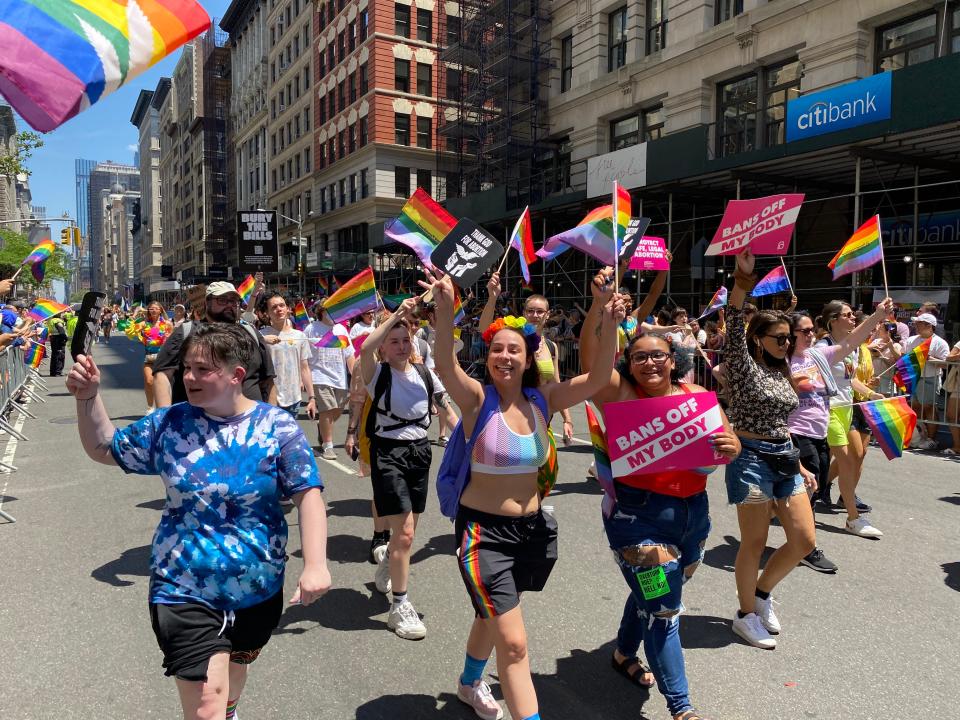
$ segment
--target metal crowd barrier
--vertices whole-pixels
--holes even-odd
[[[26,407],[26,397],[38,402],[46,402],[46,400],[38,395],[30,385],[43,389],[47,389],[37,371],[26,366],[21,347],[7,347],[0,351],[0,431],[20,441],[29,441],[28,437],[13,427],[10,414],[15,411],[32,419],[37,418]],[[0,473],[10,473],[17,470],[16,466],[0,460]],[[0,517],[9,522],[16,522],[15,518],[0,508]]]

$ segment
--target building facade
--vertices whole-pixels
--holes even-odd
[[[89,220],[87,246],[89,250],[90,289],[108,292],[107,277],[113,283],[109,287],[115,291],[124,284],[131,284],[133,276],[132,255],[132,221],[134,214],[134,204],[139,201],[140,187],[140,169],[135,166],[105,161],[97,164],[89,175],[87,203]],[[105,216],[114,212],[115,205],[111,196],[118,196],[128,204],[123,209],[124,215],[129,217],[131,235],[128,239],[124,237],[117,218]],[[130,271],[125,280],[119,280],[122,267],[125,273],[128,266]],[[123,261],[118,257],[122,252]]]
[[[101,245],[99,254],[102,259],[98,287],[107,294],[108,300],[115,300],[121,297],[133,300],[136,278],[134,252],[134,232],[136,223],[139,217],[140,193],[130,189],[118,181],[111,187],[100,192]]]
[[[19,221],[21,217],[18,199],[18,177],[10,175],[0,175],[0,227],[17,232],[22,231]],[[0,104],[0,154],[14,156],[17,150],[17,127],[12,108],[5,104]]]
[[[134,297],[145,298],[153,294],[171,289],[170,280],[162,278],[162,205],[161,201],[159,111],[153,104],[154,91],[141,90],[130,121],[139,131],[138,152],[141,194],[138,213],[134,223],[134,274],[135,280]]]
[[[89,185],[90,173],[97,166],[97,161],[84,159],[75,159],[76,216],[76,221],[81,233],[81,245],[72,248],[74,267],[72,282],[72,287],[79,290],[89,290],[92,286],[89,243]]]

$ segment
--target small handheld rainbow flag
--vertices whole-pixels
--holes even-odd
[[[922,373],[928,358],[932,340],[932,336],[896,361],[893,382],[894,386],[898,388],[900,392],[908,396],[912,394]]]
[[[532,243],[531,221],[529,207],[527,206],[517,222],[511,235],[510,246],[517,250],[520,262],[521,271],[525,282],[529,283],[531,279],[529,265],[538,259]]]
[[[790,283],[785,270],[782,266],[777,266],[759,281],[750,294],[754,297],[760,297],[790,290]]]
[[[24,354],[24,364],[34,369],[36,369],[41,363],[45,357],[46,353],[46,346],[38,342],[32,342]]]
[[[38,283],[43,282],[45,274],[45,262],[54,254],[56,245],[49,239],[44,239],[35,246],[31,252],[23,261],[20,265],[30,265],[31,272]]]
[[[341,285],[338,281],[335,276],[331,276],[330,281],[330,288],[331,292],[335,292],[340,289]]]
[[[40,330],[37,337],[36,342],[43,344],[47,341],[49,334],[49,330],[47,326],[43,325]]]
[[[586,414],[593,448],[597,479],[605,494],[613,498],[615,497],[614,481],[605,434],[595,413],[589,403],[585,403]]]
[[[613,190],[613,200],[612,205],[615,216],[617,255],[619,257],[622,244],[627,228],[629,224],[632,211],[632,201],[629,191],[619,185],[619,182],[615,180]]]
[[[293,312],[292,321],[293,326],[298,330],[303,331],[309,323],[309,316],[302,299],[297,301]]]
[[[917,422],[917,416],[904,395],[865,403],[859,405],[874,437],[880,446],[888,460],[901,457],[903,451],[909,444]]]
[[[837,253],[827,266],[832,269],[834,280],[842,276],[865,269],[883,260],[881,237],[880,219],[879,215],[875,215],[858,229]]]
[[[237,288],[239,294],[244,305],[248,304],[253,292],[256,282],[252,275],[248,275],[244,280]]]
[[[371,310],[376,311],[378,303],[372,268],[367,267],[351,279],[324,301],[323,306],[335,323],[342,323],[355,316]]]
[[[400,215],[384,226],[384,235],[394,241],[404,245],[413,250],[425,267],[431,268],[430,255],[456,224],[456,220],[445,210],[422,188],[417,188],[416,192],[410,197],[403,207]]]
[[[454,326],[459,325],[465,318],[465,313],[460,296],[459,290],[454,286]]]
[[[571,247],[575,248],[608,266],[616,266],[619,255],[621,240],[624,236],[631,212],[631,201],[629,192],[617,184],[615,192],[616,204],[616,232],[614,231],[613,204],[601,206],[588,213],[576,227],[548,238],[536,255],[546,260],[552,260]]]
[[[313,345],[318,348],[327,348],[342,349],[350,346],[350,342],[347,336],[340,334],[335,334],[332,330],[327,332],[324,336],[314,341]]]
[[[721,286],[715,293],[707,307],[699,317],[698,321],[710,315],[726,305],[728,300],[728,292],[726,286]]]
[[[71,308],[67,305],[61,304],[49,299],[39,299],[32,308],[28,311],[28,315],[39,322],[44,322],[55,315]]]
[[[321,276],[318,280],[318,284],[324,295],[330,295],[330,286],[328,278],[325,276]]]

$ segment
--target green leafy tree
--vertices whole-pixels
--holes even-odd
[[[15,151],[12,155],[0,154],[0,175],[8,175],[15,176],[21,174],[30,175],[31,171],[26,167],[26,162],[35,150],[44,145],[41,135],[30,131],[20,131],[16,136]]]
[[[0,274],[1,278],[9,278],[16,272],[25,258],[29,255],[33,248],[26,236],[6,229],[0,229]],[[60,247],[56,246],[55,253],[45,262],[45,275],[44,284],[53,279],[68,280],[71,274],[66,265],[68,258]],[[17,282],[35,289],[40,287],[31,273],[29,268],[24,268],[17,278]]]

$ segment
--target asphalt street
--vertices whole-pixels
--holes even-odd
[[[729,630],[736,604],[732,569],[738,543],[735,511],[726,502],[721,470],[710,477],[713,527],[704,564],[686,587],[681,631],[693,700],[712,720],[955,718],[960,697],[960,536],[960,463],[912,452],[891,463],[874,447],[868,456],[860,495],[874,506],[873,521],[886,535],[877,542],[844,533],[842,515],[817,515],[819,545],[841,568],[833,577],[800,567],[773,593],[784,629],[775,652],[750,648]],[[20,470],[0,477],[0,506],[19,522],[0,525],[0,716],[3,720],[177,718],[180,712],[173,681],[163,676],[146,605],[151,537],[163,502],[159,479],[132,475],[88,461],[78,440],[74,403],[59,378],[49,378],[43,402],[28,405],[38,418],[22,420],[27,442],[0,437],[0,449]],[[426,625],[428,636],[421,642],[402,641],[386,629],[387,600],[373,589],[374,567],[366,562],[370,533],[368,480],[357,477],[342,452],[338,464],[318,459],[329,510],[329,559],[335,587],[311,608],[291,607],[253,670],[239,712],[243,719],[379,720],[468,719],[474,716],[454,695],[472,611],[454,563],[452,528],[432,499],[418,529],[409,592]],[[548,500],[560,525],[560,559],[544,592],[523,598],[531,661],[544,720],[667,720],[661,695],[634,688],[610,669],[610,657],[626,590],[605,543],[599,516],[600,490],[585,476],[591,457],[582,410],[575,412],[579,443],[560,452],[560,484]],[[117,426],[139,419],[145,405],[140,379],[140,349],[121,337],[95,349],[103,371],[105,403]],[[296,512],[292,509],[287,588],[290,595],[301,567]],[[497,697],[502,697],[492,661],[487,675]],[[772,548],[783,542],[783,532],[774,526],[768,544]],[[303,418],[304,431],[316,443],[316,429]]]

